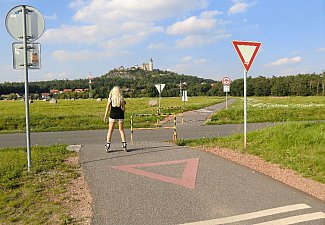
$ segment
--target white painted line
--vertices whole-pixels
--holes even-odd
[[[186,225],[213,225],[224,224],[242,221],[257,218],[283,213],[293,211],[304,209],[311,208],[311,207],[305,204],[294,204],[296,205],[292,205],[281,207],[270,209],[255,212],[244,214],[228,217],[204,221],[195,222],[191,223],[183,224]]]
[[[285,218],[271,221],[257,224],[254,225],[286,225],[299,223],[304,222],[321,219],[325,219],[325,213],[321,212],[318,212],[314,213],[306,214],[290,217]]]

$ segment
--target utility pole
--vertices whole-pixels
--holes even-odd
[[[182,97],[182,82],[180,80],[180,85],[179,83],[180,89],[180,97]]]
[[[93,98],[92,93],[92,82],[93,76],[92,78],[91,72],[89,76],[88,75],[89,85],[89,97],[90,99]]]
[[[323,71],[323,81],[322,85],[323,91],[323,96],[325,96],[325,71]]]

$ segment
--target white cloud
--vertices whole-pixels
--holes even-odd
[[[52,29],[46,30],[42,36],[42,41],[49,43],[85,43],[100,41],[101,31],[99,27],[95,25],[90,25],[88,26],[62,26],[61,28],[57,29]]]
[[[51,14],[53,15],[48,16],[44,15],[44,19],[47,20],[56,20],[57,18],[57,14],[55,13]]]
[[[150,43],[147,47],[147,49],[152,50],[161,50],[166,49],[166,45],[163,43]]]
[[[82,0],[74,0],[70,2],[68,6],[73,9],[76,10],[77,10],[86,6],[86,2]]]
[[[290,64],[294,64],[298,63],[302,61],[302,58],[299,56],[295,57],[289,58],[282,58],[277,60],[277,61],[270,63],[270,65],[274,66],[278,66]]]
[[[182,21],[177,22],[173,24],[167,28],[167,34],[176,35],[184,35],[186,36],[176,41],[176,47],[185,48],[196,46],[197,47],[217,42],[219,39],[226,38],[230,36],[230,34],[227,34],[223,27],[225,23],[224,21],[213,18],[221,13],[218,11],[204,11],[198,16],[193,16]]]
[[[219,34],[221,35],[216,35],[212,36],[208,35],[189,35],[182,39],[177,40],[176,43],[176,47],[183,48],[194,47],[198,47],[202,46],[216,43],[217,41],[221,39],[228,38],[232,35],[228,34]]]
[[[186,56],[186,57],[181,58],[181,62],[191,62],[193,59],[194,58],[190,56]]]
[[[120,49],[135,45],[147,39],[150,35],[165,31],[165,28],[155,25],[156,21],[173,17],[180,17],[187,13],[195,10],[208,8],[208,0],[157,0],[153,1],[149,0],[112,0],[108,1],[104,0],[72,0],[68,6],[77,11],[72,18],[77,21],[88,25],[63,25],[56,29],[50,29],[45,31],[42,37],[42,41],[46,43],[75,44],[81,44],[89,46],[94,45],[105,50],[109,48],[116,48]],[[204,32],[214,29],[219,22],[214,17],[222,13],[218,11],[205,11],[198,17],[190,18],[178,27],[179,31],[172,31],[190,34]],[[149,45],[147,49],[162,48],[162,45]],[[183,40],[183,45],[186,45],[186,40]],[[193,27],[191,24],[192,19]]]
[[[191,56],[186,56],[182,58],[181,57],[181,61],[184,65],[186,63],[190,64],[194,63],[195,64],[206,64],[204,63],[208,62],[208,60],[204,58],[195,59]]]
[[[79,62],[83,62],[96,60],[105,59],[111,57],[116,57],[130,55],[132,54],[129,51],[113,49],[109,49],[111,50],[104,51],[84,50],[77,51],[57,50],[52,53],[53,58],[58,61],[64,63]]]
[[[235,4],[229,8],[228,13],[228,14],[232,15],[231,14],[243,13],[247,11],[249,7],[250,7],[257,2],[249,3],[248,3],[241,1],[235,1]]]
[[[74,51],[76,52],[71,51],[61,50],[57,50],[52,53],[52,56],[58,61],[64,62],[79,61],[85,61],[93,59],[98,57],[98,53],[94,51],[85,50],[79,51]]]
[[[164,19],[173,16],[179,16],[186,12],[194,10],[206,8],[208,4],[207,0],[137,0],[113,0],[109,1],[103,0],[92,0],[84,7],[77,11],[74,17],[75,20],[87,22],[91,22],[116,21],[152,21]]]
[[[222,21],[214,18],[213,17],[220,14],[218,11],[205,11],[201,13],[199,17],[193,16],[183,21],[182,21],[175,23],[167,28],[167,33],[170,34],[175,34],[173,35],[182,34],[184,35],[189,34],[193,34],[205,32],[208,32],[216,28],[216,26],[222,24]]]
[[[142,41],[148,37],[151,33],[159,32],[162,30],[159,28],[155,28],[157,29],[139,31],[138,33],[130,34],[123,35],[116,38],[109,39],[108,41],[100,43],[99,45],[100,47],[108,49],[113,48],[124,48],[128,46],[134,45]]]
[[[197,64],[204,64],[208,62],[208,60],[204,58],[202,58],[195,60],[194,63]]]
[[[65,72],[60,72],[62,73],[48,73],[44,75],[44,80],[55,80],[53,79],[61,80],[68,79],[68,78],[70,74]]]
[[[325,47],[323,48],[319,48],[314,51],[318,53],[321,52],[325,52]]]
[[[171,68],[169,68],[169,70],[174,71],[178,73],[182,73],[189,74],[194,71],[198,72],[204,70],[205,66],[206,68],[206,62],[207,64],[208,60],[204,58],[197,58],[199,59],[194,58],[191,56],[186,56],[182,58],[181,58],[179,63],[175,65]]]

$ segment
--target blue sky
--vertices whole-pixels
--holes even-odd
[[[24,4],[34,7],[40,11],[45,19],[45,32],[37,42],[41,43],[41,54],[42,68],[38,70],[29,70],[29,81],[60,79],[72,79],[87,78],[90,73],[95,77],[103,75],[110,70],[121,66],[129,67],[146,62],[152,57],[154,64],[154,68],[173,71],[178,73],[219,80],[228,75],[232,80],[243,77],[243,68],[231,43],[235,40],[257,41],[262,42],[262,46],[248,74],[253,77],[260,76],[281,76],[294,75],[300,73],[322,73],[325,69],[325,0],[72,0],[42,1],[0,0],[0,18],[3,22],[0,28],[0,83],[7,81],[14,82],[24,81],[24,75],[22,70],[14,70],[12,64],[12,51],[11,46],[16,40],[11,37],[5,28],[5,16],[15,6]]]

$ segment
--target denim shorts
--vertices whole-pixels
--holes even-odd
[[[124,119],[113,119],[109,117],[109,122],[124,122]]]

